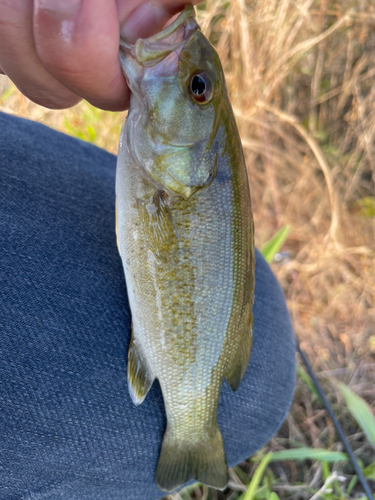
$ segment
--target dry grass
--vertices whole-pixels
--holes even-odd
[[[287,223],[292,228],[284,248],[283,259],[272,266],[285,292],[296,332],[304,350],[308,353],[354,447],[365,463],[369,463],[373,451],[348,414],[337,388],[337,380],[345,381],[375,409],[375,304],[375,6],[371,0],[261,0],[230,0],[207,0],[205,8],[199,9],[200,25],[218,49],[226,72],[228,86],[243,142],[251,186],[258,247]],[[84,103],[64,112],[48,111],[33,104],[23,97],[3,78],[0,82],[0,109],[37,120],[116,152],[119,131],[124,115],[98,111]],[[293,442],[328,449],[340,449],[331,423],[318,400],[314,399],[306,385],[299,379],[292,411],[284,425],[269,447],[279,449]],[[273,474],[281,479],[274,488],[281,497],[307,498],[324,483],[324,466],[318,463],[303,465],[291,463],[272,467]],[[191,498],[234,499],[240,495],[235,490],[219,493],[198,487],[190,492]],[[242,470],[251,476],[252,464],[242,465]],[[347,478],[353,472],[346,465]]]

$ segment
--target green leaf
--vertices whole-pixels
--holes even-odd
[[[315,449],[307,447],[300,447],[302,448],[291,449],[275,452],[272,453],[271,462],[278,461],[303,460],[317,460],[327,462],[347,461],[347,455],[341,452],[330,451],[323,449]],[[257,456],[252,459],[255,461],[261,460],[261,456]]]
[[[249,485],[248,488],[243,497],[243,500],[253,500],[259,484],[261,479],[268,464],[272,458],[273,454],[272,452],[268,452],[263,458],[261,462],[257,468]]]
[[[290,230],[290,226],[285,225],[269,240],[265,243],[263,245],[260,250],[263,256],[268,263],[272,262],[275,256],[280,250],[282,246],[286,240]]]
[[[368,479],[375,481],[375,462],[363,469],[364,476]]]
[[[278,497],[277,493],[273,492],[270,495],[269,500],[280,500],[279,495]]]
[[[371,444],[375,446],[375,419],[373,415],[370,407],[360,396],[356,395],[353,391],[343,384],[339,384],[340,391],[345,399],[347,405],[350,412],[357,422],[365,434],[368,440]]]
[[[259,499],[269,499],[270,493],[268,485],[264,485],[257,489],[257,490],[254,496],[254,498]]]

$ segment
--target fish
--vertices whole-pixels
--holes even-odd
[[[121,133],[116,175],[116,231],[118,248],[122,260],[132,318],[132,332],[127,363],[127,377],[130,396],[136,406],[143,402],[155,379],[160,383],[167,420],[155,477],[156,484],[163,491],[173,491],[192,478],[222,491],[228,484],[228,468],[221,434],[217,422],[217,411],[220,391],[224,377],[233,391],[237,390],[248,366],[252,346],[254,279],[254,230],[248,176],[239,134],[231,105],[219,56],[197,24],[194,7],[187,5],[177,18],[159,33],[130,45],[121,39],[119,54],[121,66],[131,92],[129,111]]]

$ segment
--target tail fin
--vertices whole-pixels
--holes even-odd
[[[170,492],[181,486],[191,479],[194,479],[205,484],[221,490],[225,489],[229,481],[228,470],[221,435],[216,423],[215,428],[205,440],[197,443],[180,442],[172,438],[172,434],[167,430],[164,437],[156,474],[156,483],[161,490]]]

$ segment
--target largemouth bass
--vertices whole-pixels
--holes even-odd
[[[128,384],[131,398],[137,406],[144,400],[155,378],[159,381],[165,404],[167,423],[156,474],[156,482],[160,489],[170,492],[192,478],[221,490],[228,484],[228,469],[216,415],[221,384],[225,377],[232,389],[237,389],[248,365],[252,342],[252,314],[254,279],[253,223],[247,174],[239,135],[228,96],[223,72],[218,54],[200,30],[192,7],[186,7],[177,19],[160,33],[131,45],[120,41],[120,62],[132,93],[128,117],[121,133],[116,179],[117,229],[118,245],[124,268],[132,317],[132,337],[128,355]]]

